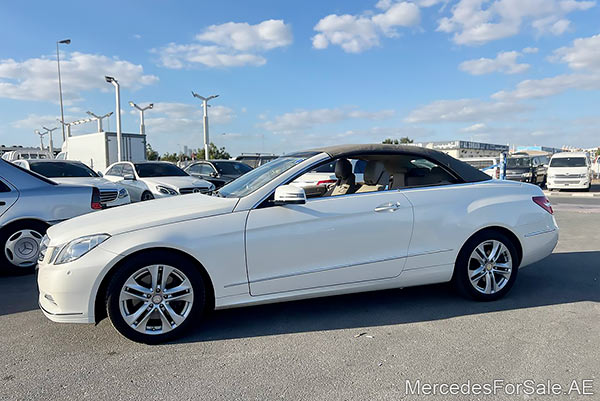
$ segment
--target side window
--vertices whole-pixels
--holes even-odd
[[[354,173],[357,174],[364,174],[365,169],[366,165],[367,162],[363,160],[357,160],[355,165],[354,168]]]
[[[407,166],[405,174],[405,187],[413,187],[432,186],[453,184],[457,182],[456,178],[453,176],[443,168],[431,161],[423,158],[413,158]],[[400,188],[397,183],[393,182],[392,189]]]
[[[0,179],[0,193],[11,192],[11,190],[9,186],[2,181]]]
[[[121,164],[117,164],[107,171],[106,175],[117,176],[122,176],[123,168]]]
[[[209,175],[214,172],[214,170],[210,165],[203,163],[198,165],[198,173],[204,175]]]
[[[135,175],[132,166],[128,164],[123,164],[122,167],[122,176],[131,175],[135,177]]]

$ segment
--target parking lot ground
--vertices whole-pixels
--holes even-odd
[[[154,346],[132,343],[119,336],[106,319],[97,326],[56,324],[47,320],[36,308],[35,277],[0,277],[0,400],[234,400],[426,400],[525,399],[600,400],[600,213],[587,211],[600,207],[600,199],[584,200],[596,203],[578,204],[562,198],[553,201],[560,229],[560,241],[553,255],[520,271],[518,281],[506,298],[492,303],[478,303],[459,298],[446,284],[333,297],[215,312],[189,335],[176,343]],[[517,384],[528,380],[571,387],[573,380],[592,380],[593,395],[581,396],[575,393],[560,396],[507,394],[501,390],[496,396],[430,395],[407,394],[406,381],[436,384],[492,383],[496,380]]]
[[[600,183],[596,181],[591,187],[589,192],[581,190],[573,189],[568,190],[566,189],[558,191],[550,191],[545,188],[544,192],[547,196],[556,197],[600,197]]]

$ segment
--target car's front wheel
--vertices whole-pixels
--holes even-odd
[[[461,294],[467,297],[483,301],[491,301],[501,298],[509,291],[516,280],[519,266],[518,254],[514,244],[508,237],[499,231],[490,230],[481,232],[470,239],[462,248],[456,262],[453,281],[456,287]]]
[[[132,341],[154,344],[171,340],[185,332],[193,322],[198,320],[204,309],[206,303],[204,282],[202,276],[194,264],[181,255],[164,252],[150,252],[146,254],[141,254],[130,259],[121,265],[108,286],[106,302],[107,313],[114,327],[124,336]]]
[[[154,197],[152,193],[148,191],[146,191],[142,193],[141,197],[141,201],[145,201],[154,199]]]

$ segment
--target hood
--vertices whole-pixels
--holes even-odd
[[[180,188],[193,187],[201,187],[208,188],[212,185],[208,181],[194,177],[190,176],[171,176],[167,177],[156,177],[140,178],[148,184],[159,185],[165,186],[178,189]]]
[[[87,185],[96,187],[99,189],[118,189],[122,188],[122,187],[112,182],[100,177],[58,177],[56,178],[50,178],[55,182],[60,184],[75,185]]]
[[[103,233],[114,235],[130,231],[187,220],[218,215],[232,212],[239,198],[224,198],[199,194],[190,194],[130,204],[91,213],[71,219],[51,227],[47,230],[53,244],[62,244],[82,236]]]

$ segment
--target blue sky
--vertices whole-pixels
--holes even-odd
[[[147,140],[161,153],[178,151],[183,145],[202,147],[201,107],[190,90],[206,95],[219,94],[209,111],[212,141],[234,153],[262,151],[280,153],[327,144],[378,142],[387,137],[409,136],[419,142],[452,139],[463,139],[517,145],[599,146],[600,54],[600,8],[595,1],[553,0],[275,1],[221,1],[217,2],[177,1],[80,2],[4,2],[0,7],[0,34],[3,39],[0,51],[0,144],[39,144],[33,130],[44,125],[56,126],[59,113],[55,53],[55,41],[70,37],[72,44],[60,47],[66,122],[87,117],[86,110],[101,114],[114,110],[114,91],[102,78],[113,74],[121,83],[123,131],[137,132],[139,120],[126,101],[156,104],[146,115]],[[74,128],[74,134],[94,131],[94,122]]]

